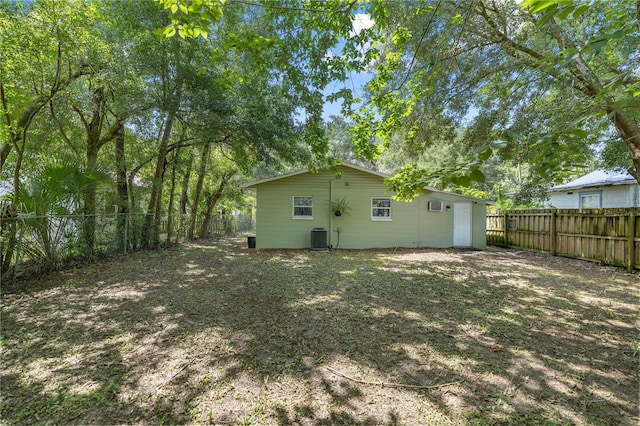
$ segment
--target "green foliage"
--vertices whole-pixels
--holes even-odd
[[[415,164],[407,164],[392,177],[385,180],[385,182],[395,194],[393,198],[403,201],[410,201],[420,195],[424,188],[430,186],[442,190],[447,190],[460,193],[475,193],[479,195],[484,195],[484,192],[478,189],[471,188],[472,182],[478,182],[483,183],[485,180],[485,174],[480,168],[478,164],[471,164],[459,163],[438,168],[425,169]]]
[[[349,204],[348,200],[344,197],[330,202],[330,207],[331,211],[337,216],[344,215],[342,214],[349,215],[352,208]]]
[[[207,39],[209,32],[209,27],[213,24],[217,23],[223,18],[223,6],[226,0],[154,0],[161,8],[170,12],[171,16],[171,24],[165,27],[161,34],[166,38],[170,38],[177,34],[182,38],[196,38],[201,37]]]
[[[469,187],[459,187],[458,189],[454,191],[454,192],[472,197],[487,200],[491,199],[490,198],[490,196],[486,191],[475,188]]]
[[[351,124],[347,122],[341,117],[335,116],[331,116],[329,121],[326,125],[326,131],[329,147],[328,155],[333,158],[346,162],[368,168],[372,168],[372,162],[361,160],[355,152],[352,142],[352,137],[350,132]]]
[[[638,117],[637,12],[628,1],[590,2],[529,0],[523,3],[478,1],[463,5],[453,0],[404,2],[283,1],[229,2],[218,0],[160,0],[97,2],[43,0],[36,2],[5,2],[0,3],[1,106],[4,125],[0,127],[0,174],[3,180],[13,182],[28,211],[89,211],[96,178],[59,171],[60,188],[46,188],[42,173],[41,159],[56,152],[55,158],[74,158],[76,171],[91,170],[96,163],[111,173],[122,170],[131,184],[128,195],[132,211],[156,196],[158,204],[148,203],[151,216],[194,202],[199,162],[205,162],[200,212],[231,169],[247,175],[286,170],[306,165],[317,168],[345,161],[398,174],[389,181],[399,198],[412,198],[426,185],[443,189],[496,196],[498,191],[523,205],[544,194],[544,187],[587,164],[610,163],[632,166]],[[348,81],[351,72],[372,72],[363,100],[357,99]],[[345,118],[323,123],[323,103],[343,100]],[[116,163],[112,139],[122,122],[125,128],[124,155]],[[241,196],[231,188],[220,204],[226,209],[242,206]],[[67,191],[62,199],[48,200],[51,190]],[[204,146],[212,146],[209,158],[202,161]],[[621,144],[620,134],[632,135]]]
[[[372,6],[386,9],[386,24],[379,29],[387,39],[381,58],[376,64],[376,76],[368,85],[369,94],[367,106],[354,113],[353,137],[357,152],[366,158],[377,159],[385,149],[391,149],[397,134],[403,135],[396,143],[412,145],[421,127],[433,117],[442,115],[467,128],[462,141],[475,156],[467,156],[465,166],[454,156],[449,164],[468,168],[466,173],[459,173],[456,167],[445,167],[438,173],[416,172],[423,167],[419,162],[392,181],[396,187],[407,185],[407,194],[413,193],[428,178],[455,184],[483,183],[486,178],[483,165],[493,156],[525,165],[543,181],[557,181],[592,160],[605,135],[616,132],[628,141],[627,159],[630,153],[640,152],[640,134],[637,130],[637,71],[632,64],[637,55],[639,39],[635,10],[629,2],[554,2],[533,0],[520,6],[513,2],[473,2],[463,9],[458,2],[441,1],[431,10],[425,7],[430,2],[396,3]],[[418,179],[417,185],[411,186],[412,179]]]
[[[77,164],[54,161],[43,165],[38,173],[31,179],[21,185],[18,196],[19,208],[19,222],[25,231],[34,237],[24,239],[21,250],[33,259],[41,259],[52,265],[59,261],[60,251],[62,247],[68,244],[70,239],[75,238],[82,223],[77,221],[78,216],[72,217],[81,213],[83,197],[89,187],[97,185],[111,183],[110,176],[98,170],[80,171]]]
[[[490,205],[486,206],[488,211],[497,211],[520,210],[537,209],[542,207],[541,203],[536,201],[524,202],[519,202],[515,197],[511,196],[507,196],[501,188],[496,186],[494,189],[496,197],[495,198],[495,204]]]
[[[632,50],[640,40],[637,28],[639,15],[636,9],[634,18],[630,2],[586,3],[573,1],[551,2],[539,0],[525,0],[520,7],[540,16],[537,24],[537,28],[556,27],[561,24],[570,25],[572,21],[581,21],[588,25],[594,24],[592,32],[586,32],[587,40],[560,51],[558,55],[550,55],[540,59],[540,63],[544,64],[544,68],[548,73],[555,68],[564,68],[576,74],[576,67],[590,67],[591,77],[594,81],[590,94],[595,104],[606,105],[606,115],[615,122],[621,120],[615,116],[621,113],[628,114],[632,125],[637,130],[638,115],[637,110],[640,82],[636,69],[627,66],[626,61],[634,55]],[[630,142],[626,152],[619,152],[624,157],[629,158],[629,150],[634,151],[633,146],[640,144],[640,135],[631,133],[629,128],[622,130],[618,125],[618,131]],[[581,119],[586,120],[604,116],[604,111],[590,111]],[[578,133],[583,130],[570,124],[564,132]],[[593,15],[599,15],[605,23],[591,21]],[[605,144],[605,151],[609,150],[608,145],[617,143],[611,140]],[[586,135],[578,135],[586,139]],[[603,160],[609,164],[611,160]],[[625,58],[625,49],[628,53]]]
[[[22,185],[19,194],[19,210],[21,214],[28,214],[39,216],[53,214],[60,215],[79,214],[82,207],[82,197],[89,187],[102,184],[109,184],[113,182],[107,174],[99,170],[80,170],[79,165],[74,163],[67,163],[54,161],[43,165],[37,174]]]

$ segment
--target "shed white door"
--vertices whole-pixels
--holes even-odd
[[[472,243],[472,204],[469,202],[456,202],[454,205],[454,209],[453,213],[454,217],[453,242],[454,247],[471,247]]]

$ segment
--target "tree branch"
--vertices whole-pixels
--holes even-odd
[[[100,138],[99,143],[100,147],[109,141],[113,140],[122,127],[127,117],[117,117],[115,122],[111,126],[108,131],[107,134]]]
[[[497,42],[503,42],[505,43],[514,50],[521,52],[539,61],[545,57],[542,54],[528,47],[515,42],[510,38],[499,28],[497,23],[489,16],[485,7],[484,3],[481,1],[477,3],[479,6],[479,13],[493,31],[495,36],[498,38]]]
[[[53,94],[58,90],[57,86],[60,80],[61,71],[62,65],[61,61],[62,59],[62,43],[60,35],[60,31],[58,27],[56,27],[57,45],[56,71],[54,81],[54,83],[51,88],[51,97],[53,97]]]
[[[50,101],[49,104],[51,115],[58,128],[63,139],[68,146],[74,153],[79,159],[81,156],[77,149],[73,145],[67,135],[61,122],[55,113],[53,103],[53,101]]]
[[[563,50],[568,48],[578,50],[578,54],[575,59],[575,60],[570,63],[569,70],[574,77],[583,85],[584,89],[580,91],[593,98],[603,89],[602,84],[589,66],[584,60],[581,53],[575,44],[563,31],[556,23],[549,21],[547,25],[552,35],[556,41],[560,49]]]
[[[71,104],[71,109],[77,113],[87,132],[91,131],[90,130],[90,126],[85,117],[83,112],[74,104]]]
[[[434,18],[441,4],[441,0],[438,0],[436,6],[432,12],[428,22],[424,29],[416,46],[414,49],[414,53],[407,69],[405,76],[395,90],[401,90],[408,80],[416,60],[418,53],[426,35],[430,29]]]
[[[193,143],[182,143],[188,141],[195,139],[193,138],[189,138],[182,141],[173,143],[168,146],[167,151],[168,153],[176,149],[192,146],[195,144]]]
[[[26,132],[36,114],[59,92],[81,76],[89,74],[89,67],[85,64],[81,64],[79,70],[64,80],[55,82],[52,86],[52,89],[48,95],[44,96],[39,96],[25,108],[19,117],[15,126],[14,126],[7,109],[4,105],[5,115],[5,121],[8,117],[9,129],[9,144],[4,143],[0,149],[0,170],[2,169],[7,158],[12,148],[19,149],[18,143],[25,137]],[[3,99],[6,103],[6,97],[3,96]]]
[[[496,44],[502,44],[507,54],[517,59],[526,61],[532,68],[539,69],[541,64],[546,57],[542,54],[526,46],[516,42],[501,31],[496,22],[491,19],[484,6],[483,2],[479,2],[479,14],[485,21],[493,32],[496,39]],[[580,78],[569,70],[569,71],[580,83],[576,88],[589,97],[593,97],[592,96],[588,87],[588,82],[584,78]],[[566,83],[566,80],[559,71],[553,68],[543,71],[557,80]]]
[[[346,13],[350,11],[357,2],[357,0],[353,0],[341,8],[337,8],[332,10],[320,9],[305,8],[299,7],[283,6],[272,4],[263,4],[251,2],[243,0],[237,0],[234,2],[246,5],[258,7],[267,9],[294,11],[316,13]]]

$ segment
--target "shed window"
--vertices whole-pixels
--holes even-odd
[[[371,220],[384,220],[391,221],[391,201],[390,197],[373,197],[371,203],[372,208],[371,213]]]
[[[601,192],[593,192],[589,193],[580,193],[580,209],[597,209],[601,208]]]
[[[313,219],[313,196],[293,196],[293,219]]]

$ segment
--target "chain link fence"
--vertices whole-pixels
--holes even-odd
[[[254,218],[249,215],[220,215],[212,217],[207,225],[203,227],[203,216],[179,215],[166,215],[148,219],[145,213],[115,214],[100,214],[90,217],[83,215],[54,215],[38,216],[26,214],[0,219],[0,265],[2,265],[2,279],[9,279],[56,269],[80,260],[86,260],[89,256],[102,257],[120,253],[124,254],[147,247],[164,247],[197,238],[230,236],[249,231],[255,228]],[[150,231],[145,229],[149,222],[153,223]],[[93,239],[92,243],[87,243],[87,235]],[[85,229],[94,229],[88,234]],[[94,246],[90,254],[89,246]]]

